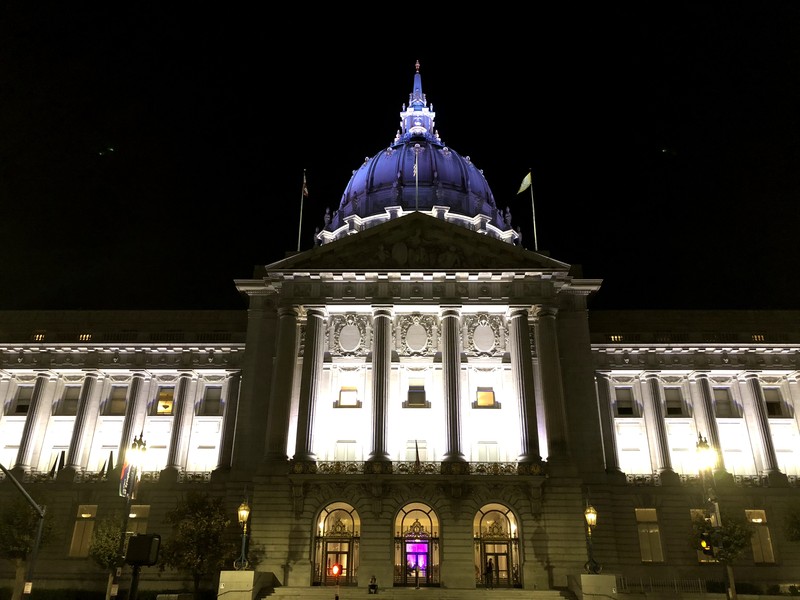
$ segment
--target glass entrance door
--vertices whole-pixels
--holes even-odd
[[[509,545],[504,542],[488,542],[484,544],[484,570],[486,564],[491,558],[493,565],[493,571],[492,575],[494,587],[510,587],[512,584],[510,569],[509,550]]]
[[[326,568],[324,585],[334,585],[338,584],[347,586],[351,578],[349,566],[349,552],[350,544],[346,541],[326,541],[325,548],[325,562]],[[342,568],[342,572],[337,581],[337,577],[332,572],[332,568],[334,564],[339,564]]]
[[[404,553],[406,566],[405,573],[405,584],[417,587],[427,584],[429,572],[429,544],[428,540],[406,540]]]

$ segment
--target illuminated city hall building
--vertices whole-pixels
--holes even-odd
[[[200,490],[227,498],[233,519],[243,496],[251,505],[251,545],[265,550],[257,567],[277,589],[333,585],[332,564],[343,565],[339,585],[365,587],[373,574],[381,587],[483,588],[485,563],[492,559],[494,587],[542,591],[579,586],[592,556],[625,592],[626,581],[720,581],[721,567],[689,543],[692,516],[709,511],[695,453],[700,435],[718,452],[716,495],[723,514],[746,516],[755,527],[751,547],[736,564],[737,581],[768,585],[797,582],[800,545],[785,539],[783,521],[792,504],[798,506],[800,312],[590,311],[589,304],[602,281],[583,279],[577,268],[523,247],[507,211],[498,206],[480,169],[441,139],[417,67],[395,139],[355,169],[337,207],[323,215],[314,248],[255,269],[253,279],[232,282],[248,301],[246,311],[0,312],[0,461],[29,490],[46,496],[48,512],[63,532],[42,549],[35,578],[39,586],[104,588],[105,578],[86,555],[94,523],[125,506],[118,492],[120,462],[134,437],[141,435],[148,447],[128,531],[170,534],[163,517],[185,491]],[[599,513],[588,556],[584,510],[590,503]],[[143,570],[142,586],[165,586],[170,577]],[[0,485],[0,502],[19,492],[7,480]],[[8,586],[14,576],[7,563],[0,573]]]

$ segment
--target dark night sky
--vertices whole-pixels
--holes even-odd
[[[412,86],[415,60],[421,63],[423,89],[437,113],[437,127],[445,143],[482,168],[500,208],[509,205],[527,248],[534,249],[530,194],[515,194],[529,168],[533,169],[538,247],[560,261],[582,264],[584,277],[603,279],[602,289],[590,302],[592,308],[693,308],[800,309],[798,274],[800,215],[800,5],[796,2],[702,2],[602,3],[587,9],[572,4],[491,14],[463,9],[435,14],[398,5],[382,16],[342,9],[283,8],[273,15],[258,3],[123,3],[9,2],[0,6],[0,309],[245,308],[233,282],[297,249],[301,175],[307,169],[310,194],[304,210],[301,249],[309,249],[326,207],[336,208],[353,169],[391,143]]]

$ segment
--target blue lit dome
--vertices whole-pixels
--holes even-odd
[[[511,243],[517,243],[519,236],[506,221],[510,221],[497,206],[490,188],[482,173],[471,161],[444,144],[435,127],[435,115],[432,104],[428,104],[422,86],[418,61],[408,105],[404,104],[400,116],[400,127],[391,145],[369,158],[354,172],[342,196],[338,209],[332,213],[326,212],[324,229],[316,235],[318,242],[323,244],[411,212],[426,212],[443,219]]]

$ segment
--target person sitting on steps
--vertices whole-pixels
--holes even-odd
[[[377,594],[378,592],[378,587],[376,577],[372,575],[369,582],[368,590],[368,594]]]

